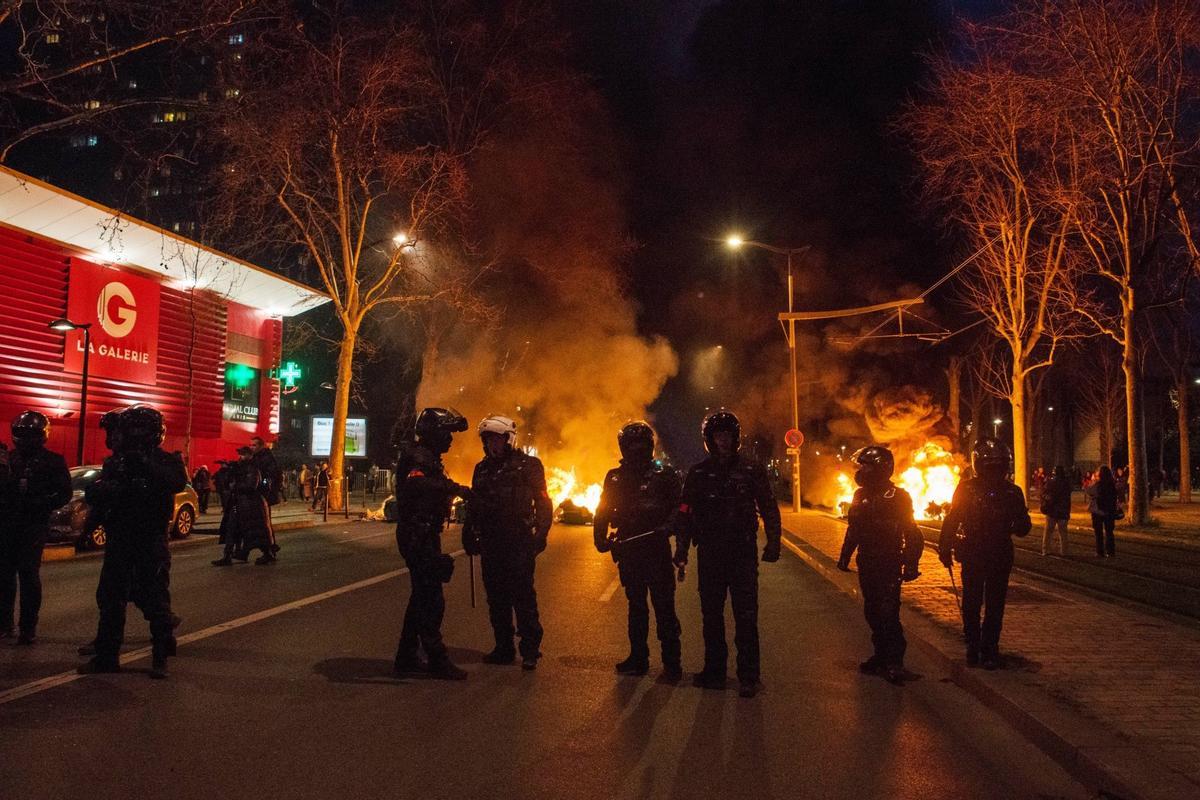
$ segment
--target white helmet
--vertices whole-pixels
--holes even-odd
[[[508,417],[500,415],[491,415],[483,419],[478,426],[478,432],[481,436],[486,433],[500,434],[504,436],[506,444],[511,447],[515,446],[517,429],[515,421]]]

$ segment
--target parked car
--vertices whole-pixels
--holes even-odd
[[[107,541],[103,525],[87,532],[88,508],[83,496],[85,488],[99,477],[101,470],[100,465],[87,465],[70,470],[72,490],[72,499],[51,514],[48,544],[73,544],[80,549],[103,547]],[[172,538],[187,538],[194,529],[198,505],[197,495],[190,483],[176,496],[170,534]]]

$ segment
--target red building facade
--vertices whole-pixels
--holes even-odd
[[[0,383],[0,423],[29,408],[41,411],[51,419],[50,447],[74,463],[78,436],[84,337],[82,331],[59,332],[47,326],[59,317],[90,326],[87,409],[84,424],[84,464],[98,464],[107,453],[98,421],[101,413],[139,401],[160,409],[167,419],[166,449],[184,451],[191,468],[234,456],[234,450],[256,435],[270,441],[279,429],[279,383],[271,375],[280,363],[283,317],[323,302],[320,293],[133,220],[122,219],[132,245],[107,261],[96,257],[91,225],[82,226],[84,247],[34,231],[30,209],[47,191],[53,202],[46,221],[67,209],[78,215],[77,224],[112,212],[13,172],[0,173]],[[206,264],[205,269],[171,271],[170,259],[141,258],[153,236],[182,253],[179,263]],[[205,280],[205,273],[218,274],[212,260],[219,259],[221,280]],[[8,425],[0,425],[0,439],[8,441]],[[33,198],[20,196],[29,187],[39,190]],[[274,305],[291,296],[291,305]]]

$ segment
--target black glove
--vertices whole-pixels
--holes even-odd
[[[762,561],[766,563],[774,563],[779,560],[781,553],[781,545],[778,541],[774,543],[768,543],[764,548],[762,556]]]
[[[474,556],[479,555],[481,551],[481,545],[480,538],[475,531],[464,526],[462,533],[462,542],[464,551],[469,555]]]
[[[594,533],[594,546],[599,553],[605,553],[611,551],[612,547],[612,543],[607,536],[601,535],[598,531]]]
[[[920,577],[921,574],[917,568],[905,565],[902,575],[902,582],[910,582],[915,580]]]
[[[534,539],[534,550],[535,554],[540,554],[547,548],[548,540],[548,536],[544,535],[535,534]]]
[[[945,568],[951,568],[953,563],[953,557],[952,552],[945,552],[939,553],[939,560]]]

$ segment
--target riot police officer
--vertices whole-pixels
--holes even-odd
[[[858,487],[848,512],[848,525],[837,567],[848,572],[851,557],[856,550],[860,587],[864,605],[864,615],[871,630],[874,654],[860,665],[860,671],[869,674],[880,674],[890,682],[899,684],[904,680],[903,660],[906,644],[900,619],[900,582],[916,580],[923,541],[913,517],[913,505],[909,493],[890,482],[894,467],[893,455],[887,448],[873,445],[860,449],[851,459],[857,467],[854,477]]]
[[[704,669],[694,677],[693,685],[713,689],[725,688],[728,645],[725,638],[724,611],[727,593],[734,613],[737,668],[741,697],[754,697],[760,689],[760,650],[757,624],[758,610],[758,564],[757,543],[758,517],[763,519],[766,537],[762,560],[769,563],[779,560],[781,549],[781,518],[765,467],[740,456],[740,423],[733,413],[722,409],[707,415],[701,429],[708,457],[690,469],[684,481],[680,508],[672,525],[677,537],[675,564],[685,566],[691,543],[696,543],[698,556],[698,579],[702,613],[705,654]]]
[[[450,581],[453,568],[453,559],[441,550],[441,534],[454,496],[467,496],[467,489],[449,479],[442,464],[442,456],[452,445],[452,434],[467,430],[467,421],[455,411],[441,408],[426,408],[417,417],[413,431],[413,441],[402,444],[396,472],[397,546],[409,569],[411,593],[395,658],[394,669],[398,675],[420,671],[442,679],[463,680],[468,674],[450,661],[440,631],[445,609],[443,583]],[[424,649],[428,663],[421,663],[418,648]]]
[[[19,580],[20,602],[18,645],[34,644],[42,596],[40,569],[43,548],[47,537],[50,513],[71,499],[70,473],[62,456],[45,448],[49,427],[48,419],[41,413],[29,410],[20,414],[10,423],[14,450],[0,452],[0,639],[13,635],[13,615]]]
[[[649,620],[648,593],[655,612],[657,635],[661,645],[664,680],[676,682],[682,677],[680,658],[680,625],[675,612],[675,577],[669,540],[671,517],[679,503],[680,483],[676,472],[654,461],[654,431],[645,421],[629,422],[618,433],[618,444],[622,456],[620,466],[607,472],[593,528],[595,546],[599,552],[612,552],[628,602],[629,657],[615,665],[620,674],[645,675],[649,669]]]
[[[187,476],[181,458],[160,448],[165,432],[162,414],[150,406],[136,405],[119,412],[116,422],[120,434],[113,438],[114,452],[104,462],[100,477],[86,488],[85,496],[99,523],[105,526],[107,540],[97,593],[100,615],[93,657],[78,669],[83,674],[119,671],[118,657],[124,634],[126,606],[132,596],[138,597],[152,634],[152,678],[167,677],[167,659],[175,650],[169,588],[170,559],[168,533],[174,510],[174,496],[186,486]]]
[[[1011,464],[1011,454],[1006,444],[991,437],[978,440],[972,452],[972,467],[976,477],[963,481],[956,490],[951,507],[944,520],[939,541],[939,559],[950,569],[956,556],[962,567],[962,614],[968,666],[981,664],[986,669],[997,669],[1001,664],[998,646],[1002,626],[1008,582],[1014,559],[1012,536],[1025,537],[1032,526],[1022,491],[1007,479]],[[980,623],[981,606],[984,610],[982,627]]]
[[[510,664],[515,660],[514,633],[519,635],[523,669],[532,670],[537,666],[543,634],[539,618],[534,580],[536,556],[546,548],[553,510],[547,491],[543,465],[539,459],[515,449],[516,425],[512,419],[502,416],[490,416],[482,420],[478,428],[486,457],[475,466],[472,482],[472,493],[463,530],[464,547],[468,553],[481,555],[481,570],[489,607],[489,616],[495,639],[495,648],[482,659],[488,664]]]

